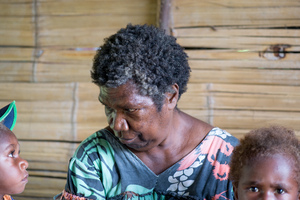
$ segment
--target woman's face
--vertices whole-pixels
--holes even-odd
[[[295,179],[295,172],[294,167],[283,155],[277,154],[275,156],[260,159],[255,162],[243,167],[241,177],[239,181],[238,188],[235,188],[235,193],[239,200],[279,200],[300,200],[300,195],[298,189],[298,185]]]
[[[11,194],[17,194],[23,192],[25,188],[25,186],[28,181],[28,173],[26,170],[28,166],[28,162],[20,157],[19,152],[19,144],[17,139],[13,133],[8,129],[0,129],[1,133],[0,134],[0,195]]]
[[[115,136],[119,138],[120,142],[137,151],[145,151],[157,146],[166,139],[170,131],[168,131],[170,127],[171,114],[174,110],[168,104],[167,98],[160,112],[158,112],[154,103],[150,97],[139,95],[134,85],[130,83],[127,83],[117,88],[100,87],[99,101],[105,106],[105,111],[110,128],[113,129]]]

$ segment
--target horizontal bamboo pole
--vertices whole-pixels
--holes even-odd
[[[223,38],[224,36],[227,37],[282,37],[291,37],[298,38],[300,34],[300,30],[298,29],[288,29],[284,28],[280,29],[271,29],[247,28],[221,27],[190,27],[188,28],[174,28],[173,31],[173,35],[178,38],[182,38],[186,37],[187,38],[191,37],[195,38],[208,37],[218,37]]]
[[[178,38],[178,43],[184,47],[205,48],[223,48],[232,49],[245,50],[258,51],[262,51],[266,50],[269,46],[273,45],[282,44],[289,45],[289,48],[285,49],[288,51],[299,51],[299,47],[296,46],[300,44],[300,38],[278,37],[239,37],[241,36],[232,37],[224,35],[223,37],[210,37],[188,38]],[[292,46],[295,45],[295,47]]]
[[[251,59],[249,55],[245,60],[237,58],[233,60],[231,59],[226,59],[224,55],[223,57],[221,51],[219,56],[224,58],[222,59],[204,59],[190,58],[189,63],[193,71],[194,70],[210,70],[208,69],[215,70],[237,70],[242,69],[246,70],[259,69],[274,69],[289,70],[300,69],[299,63],[297,61],[291,60],[284,60],[286,59],[278,60],[256,59],[257,58]],[[201,52],[198,52],[196,56],[200,57]],[[204,56],[206,56],[206,52],[204,50]],[[264,77],[267,78],[269,77]]]
[[[178,0],[174,0],[172,6],[173,19],[174,27],[208,26],[255,26],[259,27],[298,26],[300,25],[298,18],[299,9],[300,5],[294,1],[290,0],[280,2],[276,1],[268,1],[264,2],[260,1],[255,1],[250,3],[231,1],[222,2],[218,1],[198,1],[190,0],[184,1]]]
[[[87,0],[83,1],[79,0],[65,1],[67,0],[57,1],[47,0],[45,1],[39,1],[39,4],[37,6],[39,15],[58,15],[62,16],[75,15],[89,15],[96,16],[100,15],[112,17],[112,16],[129,15],[145,16],[152,15],[156,15],[156,1],[150,0],[142,0],[144,1],[136,0],[125,0],[119,1],[113,0],[115,1],[99,0],[96,1],[92,0]]]
[[[214,69],[210,70],[193,70],[191,74],[190,83],[210,83],[243,84],[253,84],[280,85],[284,85],[299,86],[300,84],[299,78],[300,74],[299,70],[287,70],[283,72],[282,70],[260,69],[253,69],[245,70],[241,69],[235,70],[217,70]]]

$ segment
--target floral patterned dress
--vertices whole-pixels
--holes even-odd
[[[206,136],[202,142],[191,152],[178,162],[157,176],[134,154],[130,151],[114,136],[108,130],[103,129],[95,133],[82,142],[75,152],[74,156],[70,159],[67,182],[64,191],[58,195],[53,199],[98,199],[121,200],[129,199],[150,200],[192,199],[211,200],[234,199],[234,196],[231,183],[228,179],[230,157],[234,147],[238,144],[238,139],[231,135],[225,131],[218,128],[213,128]]]

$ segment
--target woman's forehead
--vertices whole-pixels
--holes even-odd
[[[154,104],[153,103],[152,99],[149,97],[140,95],[137,90],[133,84],[125,84],[116,88],[100,87],[100,93],[98,98],[101,103],[106,104],[122,103],[133,104],[137,104],[146,103],[150,105]]]

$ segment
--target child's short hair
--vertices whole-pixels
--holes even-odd
[[[236,188],[241,177],[241,172],[243,167],[250,164],[259,158],[265,157],[269,157],[275,154],[283,155],[289,158],[289,162],[294,166],[295,179],[298,185],[299,190],[300,192],[300,143],[299,139],[295,136],[294,131],[281,126],[271,126],[253,130],[246,134],[244,138],[240,140],[240,144],[234,149],[231,159],[230,166],[230,171],[229,178],[232,182]]]
[[[0,138],[2,134],[6,131],[11,130],[6,126],[4,124],[2,120],[0,123]]]
[[[9,129],[2,123],[4,122],[0,122],[0,130],[7,129]]]

